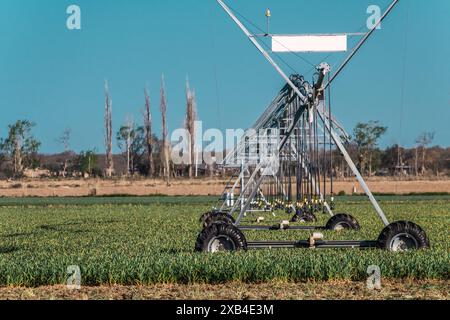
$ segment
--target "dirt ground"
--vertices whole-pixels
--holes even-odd
[[[313,300],[321,299],[330,300],[376,300],[395,299],[407,300],[411,299],[432,300],[449,300],[450,281],[442,281],[384,280],[381,290],[368,290],[365,282],[347,282],[289,283],[274,283],[252,284],[234,283],[215,285],[174,285],[170,284],[147,286],[117,286],[83,287],[79,290],[72,290],[62,286],[54,286],[34,288],[0,287],[0,300],[137,300],[174,300],[178,299],[187,300]]]
[[[89,180],[34,180],[12,181],[0,181],[0,197],[58,197],[126,195],[142,196],[153,195],[183,196],[196,195],[220,195],[223,191],[226,184],[225,180],[176,180],[168,185],[164,182],[159,180],[139,180],[135,181],[123,180],[99,180],[91,179]],[[417,193],[440,193],[445,192],[450,193],[450,179],[442,180],[407,180],[400,181],[389,179],[382,180],[378,179],[369,179],[368,184],[372,191],[376,193],[402,194]],[[336,181],[334,184],[336,194],[343,190],[346,194],[363,193],[362,189],[356,181]]]

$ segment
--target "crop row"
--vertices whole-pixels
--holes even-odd
[[[66,269],[70,265],[77,265],[81,268],[82,283],[88,285],[111,284],[196,283],[212,283],[233,281],[260,282],[274,280],[278,281],[365,280],[368,265],[379,265],[384,278],[449,279],[450,254],[448,233],[450,202],[436,200],[383,203],[390,220],[406,219],[415,221],[425,228],[433,246],[432,250],[397,254],[376,250],[339,249],[315,250],[304,249],[290,250],[265,250],[211,255],[193,252],[193,246],[199,230],[198,215],[210,207],[206,204],[175,202],[170,203],[111,205],[71,205],[51,207],[0,207],[0,285],[19,285],[30,286],[64,284],[67,279]],[[326,239],[372,239],[377,237],[382,227],[367,203],[340,203],[340,208],[355,215],[363,226],[360,232],[325,233]],[[249,239],[305,239],[309,232],[285,231],[269,232],[251,232],[247,234]],[[286,218],[280,217],[266,217],[273,220]],[[323,223],[327,216],[318,216]]]

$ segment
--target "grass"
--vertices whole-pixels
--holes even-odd
[[[450,197],[441,196],[427,197],[411,197],[395,197],[382,198],[382,205],[391,220],[412,220],[419,224],[428,232],[432,245],[432,250],[397,254],[376,250],[327,249],[323,250],[267,250],[211,255],[192,252],[199,229],[198,216],[210,208],[216,199],[209,197],[155,197],[43,199],[0,199],[0,285],[29,286],[53,285],[64,284],[67,278],[66,270],[69,265],[78,265],[81,269],[83,285],[142,285],[176,283],[198,283],[202,284],[234,282],[257,283],[272,281],[292,282],[311,281],[361,281],[367,278],[366,271],[369,265],[375,264],[380,266],[383,279],[449,280],[449,245]],[[362,226],[362,230],[337,233],[325,232],[325,239],[376,239],[383,227],[368,203],[356,198],[346,198],[338,204],[338,211],[348,212],[356,216]],[[301,231],[246,232],[248,239],[289,240],[306,239],[310,233]],[[282,220],[285,216],[273,217],[267,216],[268,220]],[[327,216],[319,215],[320,223],[325,223]]]
[[[11,198],[5,197],[0,197],[0,207],[9,206],[18,206],[22,207],[31,206],[62,206],[75,205],[79,206],[102,205],[124,205],[128,204],[145,205],[170,203],[175,204],[204,204],[210,207],[217,202],[218,196],[167,196],[163,195],[147,196],[131,196],[127,195],[121,196],[113,195],[115,196],[77,197],[55,197],[51,198],[39,197]],[[424,201],[440,200],[445,201],[450,201],[450,195],[440,194],[417,194],[413,195],[377,195],[377,199],[386,202]],[[362,195],[344,196],[337,197],[338,201],[346,203],[367,201],[367,197]]]
[[[72,205],[79,206],[104,205],[145,205],[171,203],[178,204],[184,203],[191,204],[208,204],[210,205],[217,201],[218,197],[206,196],[161,196],[147,196],[143,197],[135,196],[108,196],[86,197],[64,197],[44,198],[38,197],[16,198],[0,198],[0,207],[9,206],[18,206],[22,207],[31,206],[68,206]]]

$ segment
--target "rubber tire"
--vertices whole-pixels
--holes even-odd
[[[207,228],[208,227],[212,224],[218,222],[222,222],[228,224],[234,224],[235,220],[232,216],[227,213],[219,212],[211,212],[210,214],[206,216],[205,220],[203,222],[203,228]]]
[[[207,212],[205,214],[204,212],[201,216],[200,215],[199,222],[203,224],[208,216],[212,214],[214,212]]]
[[[232,240],[234,244],[236,251],[243,250],[247,250],[247,242],[245,237],[243,233],[236,227],[234,225],[218,222],[212,224],[201,232],[198,237],[195,244],[195,251],[200,252],[208,252],[208,245],[211,240],[215,237],[220,236],[226,236]]]
[[[302,220],[302,218],[304,222],[316,222],[317,220],[316,214],[308,212],[302,212],[304,213],[294,215],[291,220],[291,222],[298,222]]]
[[[392,251],[389,245],[392,240],[396,235],[404,233],[415,239],[418,245],[417,249],[430,249],[430,243],[426,233],[420,226],[412,222],[408,221],[397,221],[390,224],[384,228],[378,239],[379,248],[387,250]]]
[[[345,223],[350,227],[344,229],[359,230],[360,226],[357,220],[352,216],[348,214],[337,214],[333,216],[328,220],[328,221],[325,228],[328,230],[332,230],[335,231],[336,226],[341,223]]]
[[[208,227],[212,224],[216,222],[222,222],[230,224],[234,224],[236,222],[233,217],[228,214],[228,213],[221,212],[215,211],[217,212],[208,212],[204,214],[200,217],[200,221],[202,224],[203,228],[207,228]]]

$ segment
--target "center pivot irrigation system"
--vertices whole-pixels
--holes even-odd
[[[331,84],[400,0],[394,0],[379,20],[363,37],[332,76],[330,66],[323,61],[317,68],[311,84],[298,74],[287,76],[259,41],[259,37],[272,38],[272,52],[334,52],[347,50],[347,34],[323,35],[289,35],[280,36],[267,33],[260,35],[252,34],[229,7],[221,0],[216,0],[219,4],[287,83],[249,131],[247,131],[234,150],[228,154],[223,163],[224,166],[237,168],[240,172],[233,176],[227,185],[218,204],[213,211],[203,214],[200,219],[204,228],[196,240],[196,250],[209,252],[243,250],[255,248],[381,248],[393,251],[401,251],[430,247],[427,235],[421,227],[409,221],[399,221],[390,223],[346,150],[345,145],[348,135],[332,114],[330,100]],[[243,230],[326,230],[359,229],[360,225],[355,218],[348,214],[335,214],[333,187],[333,152],[335,148],[339,151],[358,181],[385,227],[377,240],[362,241],[350,240],[329,241],[323,240],[323,233],[313,232],[308,239],[296,241],[247,241]],[[281,209],[292,216],[291,220],[282,221],[274,225],[263,225],[264,217],[258,217],[256,225],[245,225],[241,223],[245,216],[260,212],[270,212],[275,216]],[[332,216],[324,226],[295,225],[296,222],[315,222],[318,211]],[[271,17],[268,9],[266,16]]]

